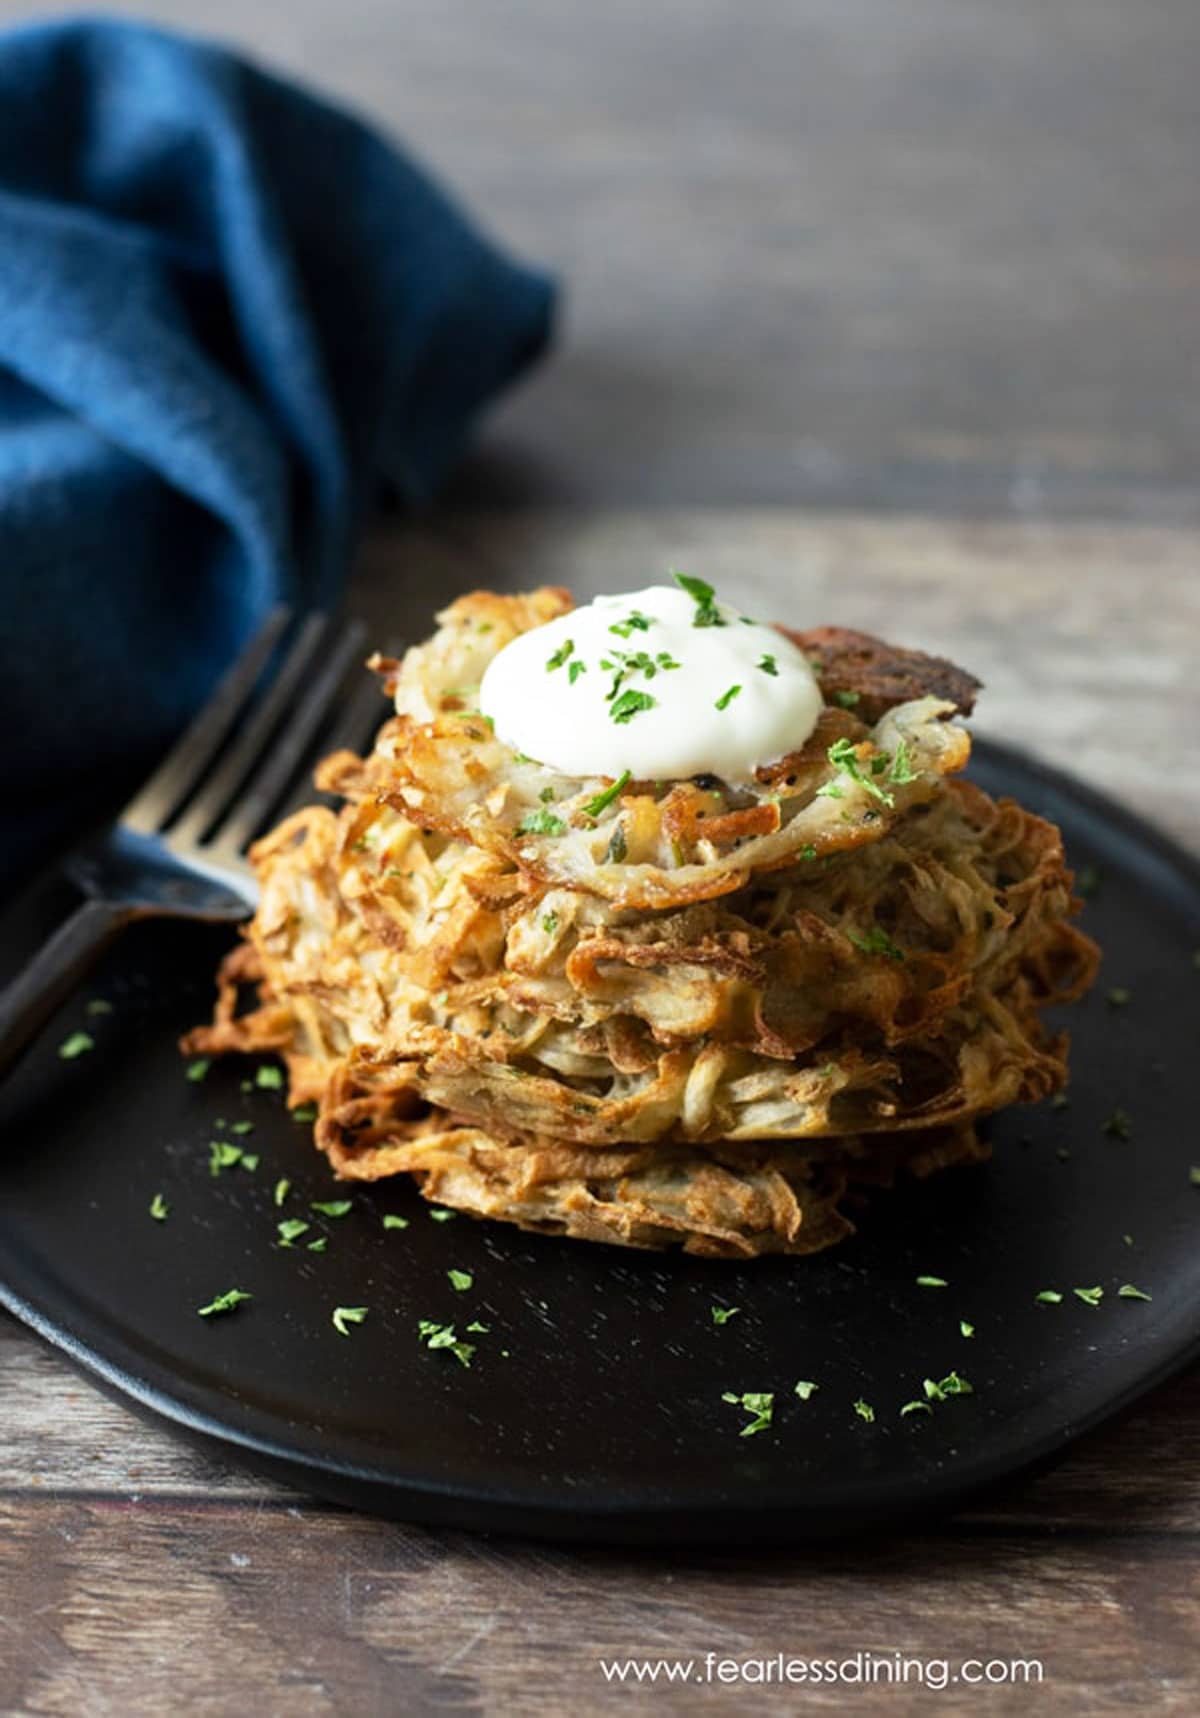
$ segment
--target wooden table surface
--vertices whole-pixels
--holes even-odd
[[[1077,771],[1200,848],[1198,397],[1196,371],[1200,11],[1191,0],[909,0],[659,0],[659,5],[443,0],[212,0],[150,7],[161,19],[225,32],[351,99],[420,146],[510,242],[564,270],[571,289],[558,357],[497,413],[449,496],[426,520],[379,523],[362,556],[358,603],[382,632],[418,628],[454,589],[556,580],[587,590],[650,581],[683,564],[765,611],[866,627],[952,655],[988,682],[977,725]],[[855,1712],[1195,1712],[1200,1702],[1200,1374],[1181,1378],[1084,1443],[1055,1471],[903,1540],[780,1554],[577,1551],[402,1527],[342,1513],[205,1457],[106,1398],[19,1326],[0,1318],[0,1711],[38,1714],[510,1712],[836,1710]],[[1041,1689],[613,1689],[602,1679],[600,1656],[842,1657],[861,1650],[936,1658],[1040,1658]],[[0,21],[32,10],[0,0]]]

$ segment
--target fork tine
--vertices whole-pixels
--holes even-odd
[[[290,609],[284,606],[275,608],[220,681],[217,688],[161,764],[121,813],[120,820],[125,826],[143,834],[154,834],[164,826],[174,809],[181,804],[208,767],[256,683],[290,617]]]
[[[365,640],[365,628],[358,620],[345,623],[315,680],[295,706],[277,740],[215,834],[212,851],[235,856],[255,837],[298,769],[352,666],[361,656]]]
[[[212,773],[166,838],[175,851],[197,847],[230,805],[251,770],[265,752],[278,723],[291,704],[330,626],[325,614],[309,614],[268,690],[250,715]]]
[[[382,720],[390,705],[375,674],[365,672],[357,678],[353,690],[326,739],[327,752],[332,753],[346,749],[358,751]]]

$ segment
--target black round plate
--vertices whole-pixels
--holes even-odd
[[[215,1063],[202,1084],[186,1080],[175,1037],[208,1012],[212,974],[228,934],[150,925],[130,934],[0,1093],[0,1300],[67,1354],[134,1401],[313,1491],[356,1506],[427,1522],[564,1537],[651,1542],[829,1537],[929,1515],[1050,1457],[1200,1352],[1200,1187],[1191,1185],[1200,931],[1200,872],[1188,857],[1108,802],[1016,755],[980,743],[972,774],[992,792],[1008,792],[1062,824],[1072,862],[1101,873],[1084,921],[1106,950],[1100,986],[1071,1016],[1074,1075],[1068,1107],[1013,1110],[992,1122],[993,1162],[872,1197],[853,1240],[816,1258],[735,1265],[543,1239],[461,1217],[439,1222],[407,1184],[339,1188],[275,1090],[245,1087],[246,1063]],[[451,1325],[475,1350],[470,1366],[420,1340],[419,1320]],[[259,1157],[258,1167],[210,1174],[208,1141],[225,1136]],[[953,1370],[974,1388],[920,1413],[899,1410]],[[744,1437],[750,1416],[723,1393],[774,1392],[773,1424]],[[196,1309],[232,1287],[255,1297],[231,1315],[201,1319]],[[293,1215],[314,1225],[291,1249],[276,1245],[276,1222]],[[92,1052],[63,1061],[56,1047],[78,1028],[95,1038]],[[340,1335],[330,1320],[336,1307],[367,1307],[366,1320]],[[345,1217],[320,1216],[309,1202],[352,1198]],[[170,1205],[166,1222],[148,1214],[156,1192]],[[384,1229],[384,1212],[406,1216],[408,1228]],[[455,1289],[448,1271],[470,1272],[472,1287]],[[273,1201],[278,1178],[292,1182],[282,1208]],[[1104,1290],[1098,1306],[1078,1298],[1076,1288]],[[806,1402],[794,1393],[801,1378],[819,1386]],[[112,1014],[86,1012],[94,997],[112,1002]],[[718,1326],[713,1306],[740,1309]],[[1153,1298],[1121,1297],[1125,1283]]]

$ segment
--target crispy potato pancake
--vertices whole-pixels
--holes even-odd
[[[810,655],[828,703],[813,735],[745,788],[714,779],[632,783],[593,814],[603,778],[566,778],[506,748],[472,707],[487,662],[512,637],[570,609],[567,593],[547,588],[519,598],[476,593],[447,609],[435,636],[399,663],[377,659],[398,708],[366,760],[341,752],[321,765],[317,782],[346,801],[340,813],[313,806],[285,822],[253,850],[263,894],[246,942],[225,964],[213,1023],[188,1035],[187,1051],[279,1052],[288,1066],[291,1103],[318,1103],[317,1141],[340,1176],[363,1179],[407,1172],[438,1202],[546,1232],[732,1257],[816,1250],[850,1231],[842,1205],[866,1184],[981,1156],[976,1121],[1006,1104],[1043,1098],[1066,1082],[1066,1039],[1043,1028],[1041,1010],[1079,995],[1093,981],[1098,951],[1070,922],[1076,907],[1057,829],[1008,800],[997,802],[956,776],[970,755],[967,734],[947,718],[970,710],[977,683],[952,664],[834,628],[788,634]],[[551,802],[561,833],[532,835],[520,826]]]

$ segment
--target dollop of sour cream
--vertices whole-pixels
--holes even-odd
[[[491,661],[480,684],[479,703],[499,740],[564,775],[618,777],[627,770],[634,780],[682,779],[710,773],[732,783],[751,781],[755,768],[800,747],[813,730],[824,700],[805,654],[774,628],[754,621],[718,599],[704,582],[688,578],[675,587],[656,586],[626,594],[602,596],[510,641]]]

